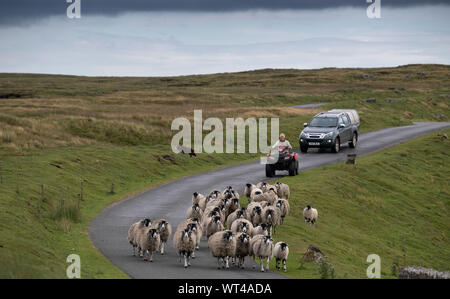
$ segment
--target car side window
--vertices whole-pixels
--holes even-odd
[[[344,118],[343,119],[346,126],[350,124],[350,122],[347,115],[346,115],[342,117]]]
[[[339,116],[338,125],[343,124],[344,124],[344,122],[342,116],[340,118]]]

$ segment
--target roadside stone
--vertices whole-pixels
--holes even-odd
[[[326,257],[320,249],[313,245],[309,245],[309,246],[302,259],[303,259],[304,262],[314,262],[318,263],[323,260],[327,258]]]
[[[399,272],[398,278],[401,279],[450,279],[450,272],[448,271],[440,272],[433,269],[421,267],[422,266],[409,266],[405,267],[400,267]]]

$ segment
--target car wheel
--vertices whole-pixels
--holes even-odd
[[[355,132],[353,135],[352,141],[350,141],[349,146],[351,148],[355,148],[357,143],[357,135]]]
[[[296,164],[294,159],[290,164],[289,167],[289,174],[290,176],[294,176],[296,172]]]
[[[266,177],[272,177],[273,175],[272,165],[270,164],[266,164]]]
[[[337,137],[335,142],[335,146],[332,149],[332,150],[334,153],[338,153],[340,150],[340,139],[341,138]]]

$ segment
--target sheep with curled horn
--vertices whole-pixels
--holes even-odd
[[[206,207],[207,202],[207,198],[204,195],[194,191],[192,199],[192,204],[198,204],[200,208],[204,211]]]
[[[164,254],[165,244],[167,243],[170,237],[172,232],[172,228],[170,224],[164,219],[158,219],[153,222],[151,227],[157,229],[160,235],[160,246],[159,251],[163,256]]]
[[[136,239],[137,233],[137,231],[142,229],[143,228],[151,226],[152,222],[149,218],[145,218],[131,225],[128,231],[128,235],[127,239],[128,241],[132,246],[133,252],[133,256],[136,256],[136,251],[137,251],[138,255],[142,255],[138,249],[138,240]]]
[[[241,208],[235,211],[228,216],[226,220],[228,230],[229,229],[231,228],[231,224],[237,219],[242,218],[247,218],[246,212],[246,208],[244,207]]]
[[[217,232],[210,236],[208,240],[208,244],[212,256],[217,258],[218,266],[219,270],[221,267],[228,269],[229,267],[229,261],[230,257],[234,257],[236,250],[236,239],[234,235],[229,229],[225,231],[221,231]]]

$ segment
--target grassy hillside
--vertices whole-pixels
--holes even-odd
[[[275,236],[276,241],[286,241],[290,247],[287,276],[295,278],[320,278],[319,267],[316,263],[302,263],[298,262],[310,244],[317,246],[328,256],[328,262],[333,266],[336,278],[366,278],[367,256],[374,253],[381,257],[381,278],[394,278],[395,268],[406,265],[417,265],[433,268],[442,271],[450,269],[450,189],[448,184],[450,175],[450,140],[443,140],[434,133],[429,135],[369,156],[358,159],[356,168],[343,163],[307,171],[296,177],[287,177],[279,180],[291,186],[291,215],[287,217]],[[313,228],[304,222],[302,212],[307,203],[318,209],[319,215],[317,226]],[[450,128],[442,132],[450,135]]]
[[[126,277],[94,248],[88,237],[88,227],[90,220],[109,204],[145,188],[177,177],[257,158],[250,154],[232,155],[201,154],[195,158],[171,154],[170,141],[173,134],[169,127],[174,118],[182,116],[192,119],[194,109],[203,109],[203,118],[212,117],[279,117],[281,129],[295,145],[302,125],[316,113],[331,108],[354,108],[360,111],[363,132],[388,126],[409,124],[413,121],[425,120],[440,121],[449,118],[450,67],[441,65],[411,65],[395,68],[361,69],[282,70],[262,70],[238,73],[158,78],[119,78],[18,74],[0,74],[0,277],[65,277],[66,258],[69,253],[80,253],[82,260],[82,277]],[[326,106],[315,109],[300,110],[285,105],[329,102]],[[83,181],[83,200],[77,202],[80,192]],[[376,103],[366,102],[366,98],[377,98]],[[427,72],[421,77],[417,72]]]

